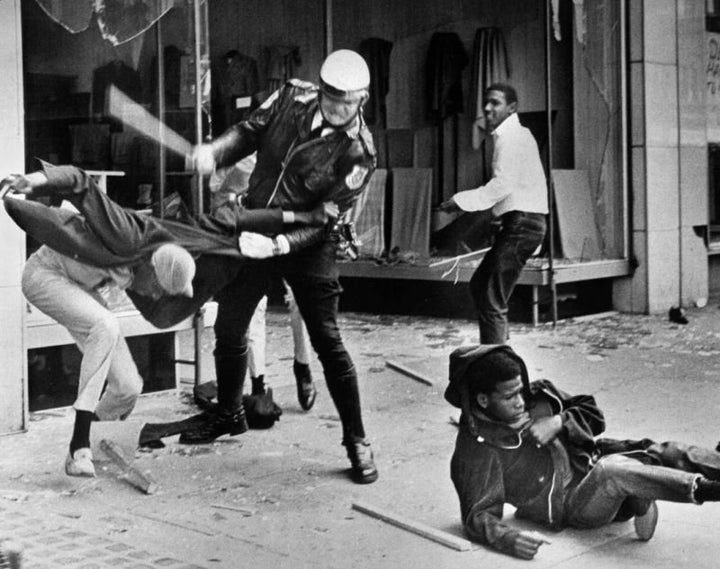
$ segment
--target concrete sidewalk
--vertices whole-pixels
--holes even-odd
[[[456,346],[475,341],[477,333],[473,322],[441,319],[344,314],[340,325],[360,373],[365,421],[381,474],[376,484],[360,486],[350,483],[338,418],[322,380],[317,405],[306,414],[297,405],[292,374],[292,342],[286,313],[268,314],[268,379],[284,412],[279,423],[268,431],[256,431],[203,446],[179,446],[176,437],[165,439],[167,447],[147,452],[135,451],[142,424],[176,420],[196,412],[187,394],[164,393],[144,396],[128,422],[95,425],[92,435],[99,477],[87,481],[65,477],[62,467],[72,427],[72,415],[66,408],[34,414],[28,433],[0,438],[0,539],[11,537],[25,545],[25,568],[169,567],[174,568],[345,568],[349,567],[443,569],[528,567],[528,563],[478,547],[460,552],[352,510],[352,503],[365,503],[462,538],[457,500],[448,475],[455,434],[451,419],[459,414],[443,400],[449,352]],[[720,435],[715,412],[720,406],[720,324],[716,305],[688,312],[689,325],[672,325],[665,316],[613,315],[602,319],[560,323],[556,330],[513,325],[511,344],[528,363],[532,379],[550,378],[566,391],[593,393],[606,414],[609,435],[681,440],[714,447]],[[716,539],[720,518],[720,505],[697,506],[661,503],[659,528],[650,543],[636,541],[631,522],[614,524],[600,530],[553,533],[524,523],[549,535],[553,543],[542,547],[532,566],[537,568],[688,567],[715,569],[720,565],[720,544]],[[159,485],[159,492],[147,496],[128,484],[98,446],[103,437],[117,442],[140,470],[150,472]],[[415,370],[434,381],[431,387],[387,367],[388,359]],[[212,378],[212,331],[205,337],[205,377]],[[183,338],[184,349],[191,350],[189,336]],[[320,378],[320,365],[314,360],[313,371]],[[516,523],[508,506],[505,518]]]

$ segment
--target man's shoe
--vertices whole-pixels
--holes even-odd
[[[65,462],[65,471],[68,476],[79,477],[96,477],[95,468],[92,459],[92,453],[90,448],[81,448],[74,451],[73,453],[69,452]]]
[[[375,464],[373,452],[369,442],[365,439],[359,439],[353,442],[344,442],[343,445],[346,446],[348,457],[351,463],[351,478],[355,483],[362,484],[372,483],[377,480],[379,474]]]
[[[655,501],[651,501],[648,509],[644,514],[635,516],[634,521],[635,531],[639,540],[644,541],[649,541],[653,536],[657,525],[658,517],[658,509]]]
[[[179,443],[184,444],[205,444],[210,443],[220,436],[227,434],[231,436],[242,434],[248,430],[248,426],[244,410],[241,406],[240,410],[232,412],[224,410],[219,410],[213,413],[207,413],[205,422],[189,430],[182,433],[179,438]]]
[[[295,359],[293,365],[293,370],[296,380],[298,401],[302,409],[306,411],[310,410],[313,406],[317,396],[317,390],[314,383],[309,365],[300,363]]]

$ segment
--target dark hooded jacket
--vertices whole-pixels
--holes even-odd
[[[87,173],[73,166],[54,166],[44,163],[43,168],[49,182],[35,193],[46,193],[65,198],[75,206],[79,213],[64,208],[48,207],[39,202],[12,198],[3,200],[6,210],[15,223],[34,239],[60,253],[83,263],[97,267],[135,266],[151,256],[158,247],[167,243],[174,243],[183,247],[196,257],[197,272],[193,283],[195,294],[193,300],[182,297],[166,297],[159,302],[150,300],[128,291],[128,295],[147,319],[156,326],[163,328],[171,326],[191,315],[233,276],[242,257],[237,245],[239,231],[282,231],[282,213],[280,209],[251,211],[235,208],[222,218],[202,220],[200,227],[149,216],[120,206],[107,197]]]
[[[450,356],[450,382],[444,397],[453,405],[462,409],[459,431],[451,464],[451,477],[459,497],[463,526],[471,539],[505,552],[511,552],[518,531],[502,522],[504,503],[517,507],[516,515],[559,529],[563,527],[565,500],[568,492],[592,467],[598,454],[594,438],[605,430],[604,416],[590,395],[571,396],[558,389],[548,380],[529,382],[526,365],[508,346],[478,345],[458,348]],[[523,429],[518,430],[485,416],[470,398],[467,382],[468,366],[495,350],[504,350],[520,364],[526,408],[531,420],[556,415],[562,418],[562,431],[552,443],[539,448]]]

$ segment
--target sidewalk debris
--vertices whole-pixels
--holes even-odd
[[[393,361],[387,359],[386,363],[387,367],[389,367],[406,375],[420,382],[430,386],[434,385],[433,381],[422,374],[403,365]]]
[[[126,480],[132,485],[147,494],[152,494],[156,492],[157,488],[157,484],[149,474],[141,472],[127,461],[120,447],[115,443],[104,438],[100,443],[101,450],[121,469]]]

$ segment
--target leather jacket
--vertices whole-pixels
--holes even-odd
[[[371,135],[360,115],[359,126],[346,130],[334,130],[328,135],[310,138],[311,124],[319,106],[318,98],[319,88],[313,84],[293,79],[277,91],[245,120],[231,127],[211,143],[214,157],[218,168],[228,166],[257,150],[257,163],[251,176],[244,203],[249,209],[280,207],[286,210],[307,211],[324,201],[336,201],[342,216],[358,198],[368,182],[376,165],[375,152]],[[286,233],[292,252],[328,239],[330,232],[328,228],[300,228]]]

